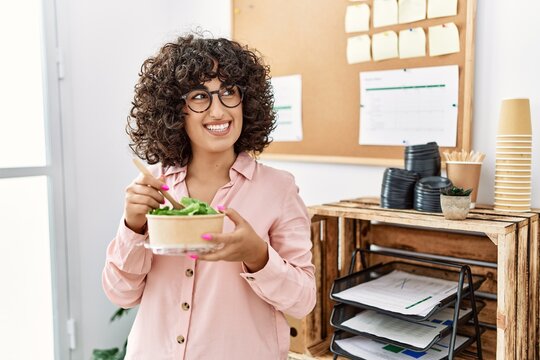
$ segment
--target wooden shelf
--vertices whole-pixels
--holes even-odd
[[[309,207],[312,218],[312,242],[318,292],[318,299],[315,311],[297,324],[300,335],[292,339],[291,350],[304,355],[291,354],[291,359],[332,359],[328,345],[333,332],[328,320],[334,303],[328,297],[331,284],[335,279],[348,273],[352,251],[358,247],[366,248],[371,245],[433,255],[464,259],[475,262],[471,267],[473,273],[485,276],[486,280],[479,290],[483,294],[492,294],[491,299],[481,299],[487,303],[479,315],[479,321],[496,326],[496,330],[486,330],[482,336],[482,346],[485,359],[523,359],[538,360],[539,320],[539,243],[538,210],[527,213],[510,213],[496,212],[488,206],[480,206],[470,211],[468,218],[461,221],[446,220],[441,214],[420,212],[413,210],[382,209],[375,198],[362,198]],[[393,259],[372,254],[367,257],[368,266]],[[361,269],[358,261],[355,268]]]

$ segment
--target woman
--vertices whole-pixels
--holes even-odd
[[[253,51],[226,39],[204,39],[190,35],[163,46],[157,55],[146,60],[142,67],[127,127],[135,154],[151,163],[154,178],[141,175],[126,188],[124,215],[116,236],[109,245],[103,276],[103,289],[112,302],[124,308],[140,306],[128,340],[126,360],[175,359],[234,359],[267,360],[286,359],[289,345],[289,328],[284,316],[303,317],[313,309],[315,302],[314,267],[311,262],[310,222],[292,175],[257,163],[248,153],[258,154],[270,143],[269,135],[276,124],[268,68]],[[222,246],[219,250],[206,255],[170,256],[155,255],[142,245],[147,236],[145,213],[166,203],[157,189],[169,190],[175,198],[188,196],[207,202],[227,215],[223,234],[201,234],[202,238]]]

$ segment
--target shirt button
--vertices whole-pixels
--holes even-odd
[[[185,275],[188,277],[189,277],[193,276],[193,272],[194,273],[192,269],[188,269],[185,271]]]
[[[185,338],[181,335],[177,336],[177,339],[176,339],[179,344],[183,344],[185,340]]]
[[[254,281],[255,279],[255,278],[251,276],[247,276],[246,279],[250,281]]]
[[[186,302],[185,302],[183,303],[182,304],[182,309],[186,311],[190,309],[190,305]]]

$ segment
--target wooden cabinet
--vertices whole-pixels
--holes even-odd
[[[485,359],[522,359],[540,360],[538,352],[539,330],[539,243],[538,212],[522,213],[506,213],[496,212],[486,207],[471,210],[467,219],[460,221],[445,220],[442,214],[424,213],[411,210],[380,209],[377,199],[353,199],[309,208],[312,219],[312,235],[314,262],[317,268],[318,301],[315,310],[304,319],[295,323],[296,337],[292,339],[293,345],[291,349],[304,355],[291,354],[290,359],[332,359],[328,349],[333,331],[328,321],[334,304],[328,296],[333,280],[348,273],[353,250],[358,247],[365,248],[375,246],[436,256],[456,258],[469,262],[473,273],[485,276],[486,280],[479,290],[479,295],[486,305],[479,314],[480,321],[490,326],[482,336],[482,346]],[[367,267],[394,259],[371,253],[367,258]],[[358,260],[355,269],[361,269]]]

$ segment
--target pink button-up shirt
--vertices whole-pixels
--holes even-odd
[[[311,261],[310,222],[305,206],[300,198],[292,174],[259,164],[246,153],[240,153],[230,171],[230,182],[218,190],[211,204],[214,208],[218,205],[233,208],[248,221],[260,237],[269,243],[268,250],[269,259],[264,268],[252,274],[239,262],[211,262],[194,260],[186,256],[170,256],[156,255],[142,245],[147,236],[134,233],[121,222],[116,236],[109,245],[102,279],[105,293],[112,302],[124,308],[140,305],[129,337],[126,360],[160,360],[164,359],[211,360],[275,360],[287,358],[290,331],[284,313],[301,319],[313,309],[316,299],[314,267]],[[185,182],[187,167],[172,167],[164,169],[158,166],[152,168],[155,176],[164,174],[166,183],[175,197],[189,196]],[[225,217],[224,232],[234,231],[234,224]]]

